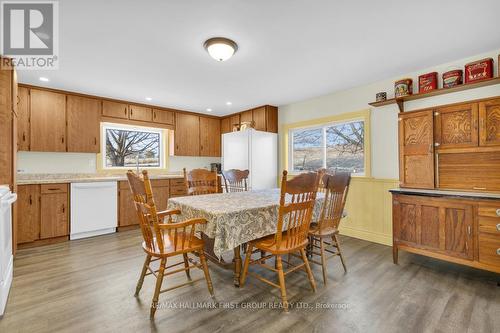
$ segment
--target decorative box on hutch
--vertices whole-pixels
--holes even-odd
[[[500,273],[500,97],[470,101],[399,114],[400,189],[391,190],[393,197],[393,243],[394,263],[398,261],[398,251],[402,250],[477,268]]]

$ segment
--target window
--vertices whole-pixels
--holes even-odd
[[[342,122],[330,123],[315,127],[291,129],[289,133],[290,143],[289,165],[291,166],[292,171],[298,172],[305,171],[315,171],[321,168],[326,168],[330,170],[348,171],[356,175],[365,175],[365,143],[364,138],[365,128],[365,124],[364,120],[352,120]]]
[[[105,139],[104,145],[103,164],[104,168],[129,168],[138,166],[142,168],[162,168],[163,162],[162,131],[158,130],[145,128],[123,126],[103,125],[103,136]]]

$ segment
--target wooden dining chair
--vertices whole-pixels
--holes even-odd
[[[317,223],[312,223],[309,232],[309,242],[308,254],[311,258],[311,262],[322,266],[323,280],[325,285],[327,281],[327,259],[331,259],[332,257],[339,256],[345,272],[347,271],[345,261],[341,251],[340,243],[338,237],[338,228],[342,218],[346,201],[351,177],[350,173],[344,172],[337,172],[333,175],[327,174],[323,175],[322,179],[325,191],[325,196],[320,217]],[[314,260],[313,255],[321,256],[321,262]],[[332,254],[327,258],[327,253]],[[315,251],[319,248],[320,252]]]
[[[280,289],[283,309],[288,312],[288,303],[286,294],[285,275],[304,267],[312,288],[316,292],[316,287],[313,275],[308,262],[305,249],[308,243],[308,234],[318,187],[323,171],[302,174],[287,181],[287,173],[285,169],[282,179],[279,212],[276,234],[252,241],[248,244],[240,286],[243,287],[248,273],[262,281]],[[249,272],[249,265],[257,264],[278,274],[278,284],[271,281],[259,275]],[[290,253],[299,253],[303,262],[284,272],[282,256]],[[275,267],[267,265],[265,261],[275,257]],[[260,257],[254,260],[250,259],[255,247],[256,253],[260,253]]]
[[[222,171],[222,174],[224,182],[224,188],[227,193],[234,192],[241,192],[248,191],[248,186],[247,182],[249,174],[249,170],[229,169],[231,170],[226,170]]]
[[[153,319],[158,305],[159,294],[168,291],[202,280],[203,278],[192,280],[190,276],[190,268],[198,268],[202,270],[210,293],[213,297],[214,293],[206,259],[203,251],[204,241],[196,236],[196,226],[207,223],[205,219],[198,218],[180,222],[172,222],[172,216],[180,214],[180,210],[169,210],[158,212],[155,203],[150,180],[147,171],[142,172],[142,178],[132,171],[128,171],[127,176],[138,217],[143,238],[142,246],[146,256],[142,271],[136,289],[135,296],[138,296],[143,284],[145,276],[153,274],[156,278],[156,285],[150,311],[150,318]],[[188,281],[184,283],[162,290],[163,277],[185,271]],[[172,257],[180,256],[184,257],[182,261],[167,266],[167,260]],[[154,269],[149,265],[154,261],[160,261],[158,270]],[[198,255],[199,262],[187,256],[190,252]],[[181,265],[185,266],[168,272],[167,270]]]
[[[218,176],[216,171],[211,171],[204,169],[194,169],[189,172],[188,173],[185,168],[183,169],[184,175],[185,184],[187,191],[188,195],[198,195],[218,193]]]

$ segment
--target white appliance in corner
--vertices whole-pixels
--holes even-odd
[[[222,137],[222,166],[223,170],[233,169],[250,170],[248,184],[251,190],[277,188],[277,161],[278,157],[277,146],[277,134],[268,132],[258,131],[254,129],[248,129],[248,130],[226,133]]]
[[[0,186],[0,316],[3,316],[12,282],[13,274],[13,263],[12,240],[12,205],[17,199],[17,194],[11,192],[9,186]]]
[[[117,181],[111,182],[93,182],[71,183],[70,230],[70,238],[71,240],[100,235],[115,232],[118,223],[117,212],[117,202],[118,198],[117,189]]]

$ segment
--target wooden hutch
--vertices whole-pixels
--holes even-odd
[[[446,105],[417,111],[399,113],[399,166],[400,188],[391,190],[393,197],[393,253],[394,263],[398,262],[398,250],[402,250],[499,273],[500,273],[500,97]]]

